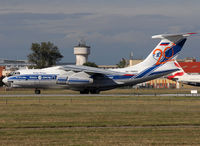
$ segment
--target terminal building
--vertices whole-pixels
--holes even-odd
[[[34,65],[30,63],[26,60],[12,60],[4,59],[0,59],[0,66],[3,66],[7,69],[22,69],[27,67],[28,66]]]
[[[5,76],[6,76],[12,71],[19,69],[24,69],[28,67],[29,66],[34,65],[30,63],[26,60],[12,60],[4,59],[0,59],[0,77]]]

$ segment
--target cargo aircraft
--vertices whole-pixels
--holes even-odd
[[[14,72],[9,76],[4,78],[3,81],[8,87],[19,88],[34,88],[36,94],[40,94],[40,89],[51,88],[62,88],[75,90],[80,92],[80,94],[98,94],[102,91],[113,89],[119,87],[136,85],[136,84],[152,80],[179,70],[174,62],[186,41],[187,37],[195,33],[186,33],[184,34],[165,34],[152,36],[152,38],[161,39],[159,43],[151,53],[147,56],[145,60],[140,63],[133,66],[123,68],[106,70],[92,67],[71,65],[59,66],[50,67],[41,69],[32,69],[18,70]]]
[[[175,62],[176,66],[180,69],[179,71],[175,72],[170,76],[166,77],[169,79],[175,81],[181,82],[181,83],[193,86],[200,86],[200,75],[198,74],[190,74],[186,73],[178,63],[179,62]]]

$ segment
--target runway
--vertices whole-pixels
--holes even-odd
[[[196,96],[194,97],[200,96],[200,94],[1,94],[0,97],[131,97],[136,96],[140,97],[153,96],[170,97],[187,97]]]

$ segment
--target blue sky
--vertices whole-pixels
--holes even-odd
[[[127,58],[132,50],[134,54],[134,59],[145,58],[152,50],[159,41],[151,39],[151,35],[166,33],[189,32],[200,32],[200,0],[170,0],[166,1],[156,0],[87,0],[10,0],[0,0],[0,51],[1,49],[0,58],[9,59],[27,59],[27,56],[30,52],[31,43],[35,42],[39,43],[43,41],[51,41],[59,48],[64,57],[61,61],[66,62],[75,62],[75,57],[73,54],[73,46],[77,45],[79,40],[84,39],[91,48],[91,54],[89,57],[89,61],[95,62],[98,64],[117,64],[122,57]],[[178,58],[191,57],[196,57],[199,61],[199,47],[198,43],[200,37],[191,37],[186,43],[183,50],[180,54]]]

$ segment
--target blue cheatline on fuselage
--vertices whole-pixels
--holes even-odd
[[[162,57],[162,59],[160,59],[160,61],[162,63],[158,64],[154,64],[153,66],[146,69],[142,72],[136,76],[136,78],[140,78],[150,74],[159,67],[163,65],[162,61],[163,62],[166,62],[171,60],[172,59],[176,56],[178,52],[180,52],[183,46],[186,41],[186,38],[185,38],[180,41],[174,46],[168,49],[165,53],[165,57]],[[173,55],[173,56],[171,55],[172,53]]]
[[[91,81],[87,80],[80,80],[76,79],[78,80],[73,79],[69,79],[71,80],[68,80],[68,82],[72,82],[79,83],[77,82],[84,83],[89,83]]]
[[[57,76],[58,75],[53,74],[51,75],[20,75],[7,78],[10,80],[56,80]]]

